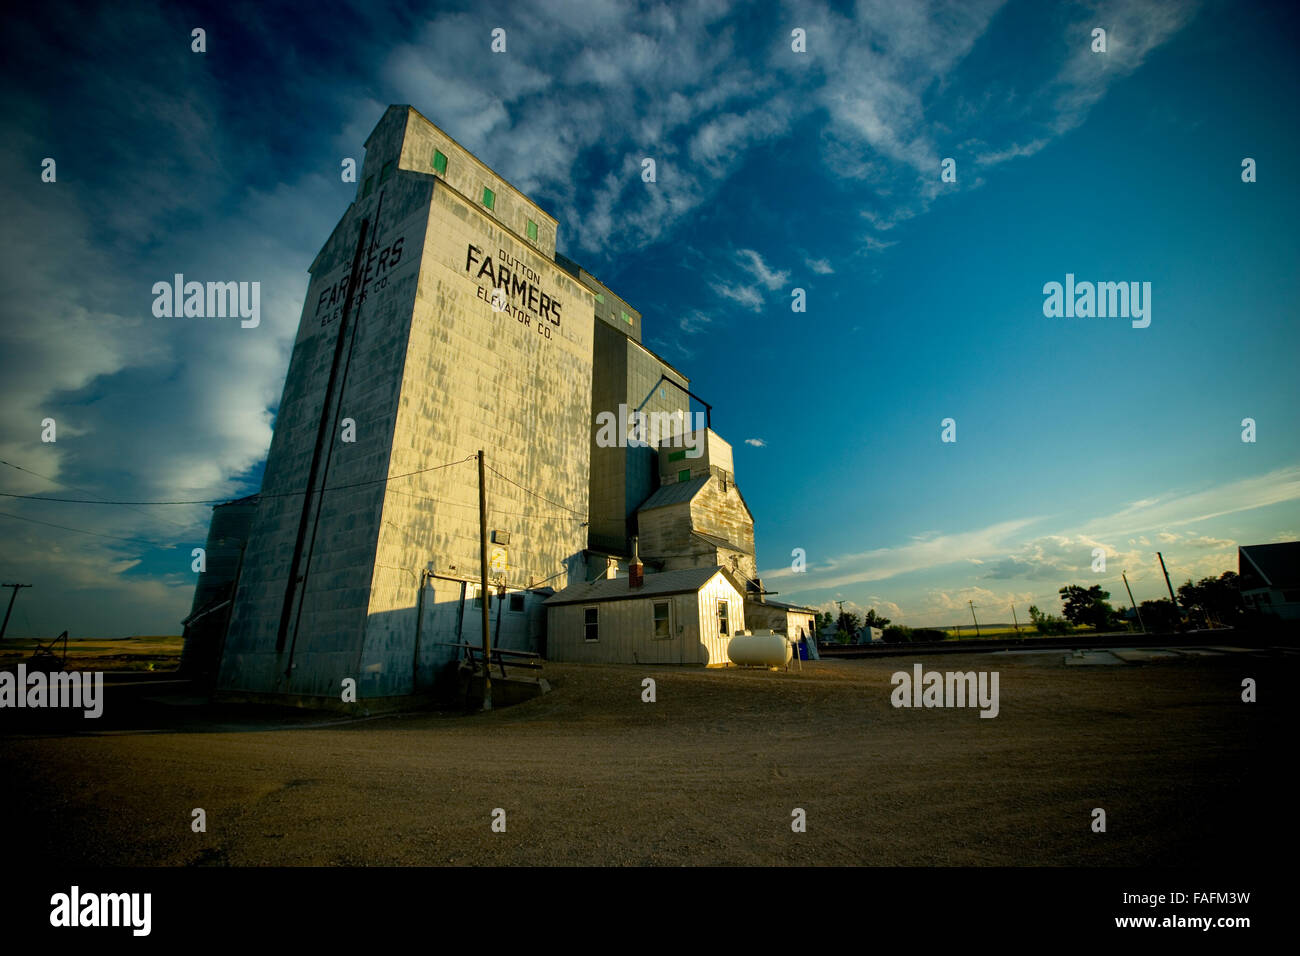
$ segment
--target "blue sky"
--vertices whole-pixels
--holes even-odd
[[[759,565],[769,587],[798,602],[868,607],[910,624],[960,623],[973,599],[983,620],[1009,620],[1011,603],[1056,609],[1060,585],[1100,583],[1120,599],[1124,567],[1140,601],[1163,592],[1154,551],[1163,550],[1175,582],[1236,567],[1235,545],[1300,538],[1297,346],[1296,36],[1300,17],[1289,4],[1083,3],[636,4],[611,1],[342,6],[327,12],[268,5],[63,8],[10,21],[4,39],[3,302],[0,306],[0,460],[0,492],[132,500],[229,498],[256,490],[312,260],[354,193],[338,176],[389,103],[411,103],[560,219],[559,246],[643,311],[646,343],[679,366],[715,409],[714,427],[736,447],[737,479],[756,517]],[[175,633],[193,595],[188,550],[204,541],[206,507],[124,508],[5,499],[0,511],[0,576],[36,584],[18,599],[11,633]],[[149,288],[176,272],[262,282],[262,327],[153,318]],[[1151,282],[1151,325],[1139,330],[1122,318],[1045,318],[1042,287],[1069,273],[1081,280]],[[190,52],[193,27],[206,28],[208,53]],[[57,183],[40,182],[42,158],[57,159]],[[58,421],[58,442],[39,442],[44,417]],[[1241,182],[1242,158],[1256,159],[1258,182]],[[1091,52],[1093,27],[1107,29],[1107,52]],[[495,27],[507,30],[507,52],[488,50]],[[940,442],[942,419],[956,420],[956,443]],[[657,182],[641,181],[642,158],[656,159]],[[1241,442],[1244,417],[1257,420],[1257,442]],[[945,157],[956,160],[956,183],[939,181]],[[1093,548],[1106,549],[1107,572],[1091,571]],[[807,53],[791,51],[792,29],[806,31]],[[791,312],[793,289],[806,290],[807,312]],[[807,570],[791,570],[792,549],[805,549]]]

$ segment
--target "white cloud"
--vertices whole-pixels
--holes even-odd
[[[763,440],[755,438],[745,438],[745,444],[755,447],[767,447],[767,442]]]

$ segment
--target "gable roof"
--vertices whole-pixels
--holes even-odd
[[[1284,542],[1271,544],[1239,546],[1239,572],[1244,579],[1249,575],[1261,579],[1265,587],[1276,588],[1292,588],[1300,586],[1300,542]]]
[[[719,572],[743,595],[734,578],[724,567],[710,567],[681,569],[645,575],[643,587],[634,590],[629,587],[629,579],[625,577],[612,579],[602,578],[569,586],[546,600],[544,604],[549,606],[567,604],[641,598],[653,596],[697,592]]]

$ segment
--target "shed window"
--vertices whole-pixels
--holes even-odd
[[[387,182],[391,177],[395,163],[390,160],[381,166],[380,181],[381,184]]]
[[[484,186],[482,200],[484,206],[489,209],[494,209],[495,197],[494,191]]]
[[[690,480],[691,474],[690,469],[683,469],[678,474],[678,482],[685,482]]]
[[[730,636],[729,619],[729,603],[723,599],[718,602],[718,612],[719,634],[723,636]]]
[[[514,593],[509,596],[509,609],[511,612],[522,613],[525,608],[525,601],[523,593]]]
[[[530,240],[537,241],[538,239],[538,228],[537,223],[530,219],[529,218],[527,225],[527,236]]]
[[[440,151],[435,149],[432,160],[432,166],[437,173],[445,175],[447,168],[447,157]]]
[[[588,607],[584,609],[584,639],[588,642],[595,642],[599,640],[598,607]]]
[[[666,639],[671,638],[669,619],[669,602],[656,602],[653,607],[654,638],[659,639]]]

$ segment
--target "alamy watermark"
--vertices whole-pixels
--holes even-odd
[[[620,404],[617,412],[601,411],[594,417],[597,426],[596,445],[603,448],[682,447],[693,453],[703,446],[706,420],[704,412],[689,413],[679,410],[672,412],[630,410],[626,404]],[[700,457],[689,453],[687,457]]]
[[[153,315],[160,318],[181,317],[241,317],[241,328],[256,328],[260,323],[260,282],[185,282],[183,274],[174,274],[173,282],[159,281],[152,286],[152,294],[156,297],[152,307]]]
[[[999,672],[924,672],[922,664],[916,663],[911,674],[905,671],[895,672],[890,679],[895,688],[891,695],[891,703],[894,708],[913,707],[980,707],[980,718],[995,718],[999,712]]]
[[[1109,317],[1130,318],[1132,328],[1147,328],[1151,321],[1151,282],[1076,282],[1074,273],[1067,273],[1064,284],[1054,281],[1046,283],[1042,290],[1044,296],[1043,315],[1050,318],[1105,318]]]
[[[103,708],[103,672],[74,673],[36,671],[28,672],[25,664],[19,663],[15,672],[0,671],[0,708],[64,708],[83,709],[85,717],[94,719],[101,716]]]
[[[77,885],[72,885],[69,893],[56,893],[50,898],[51,907],[50,924],[55,927],[131,927],[134,936],[148,936],[151,931],[151,894],[147,892],[119,893],[82,893]]]

